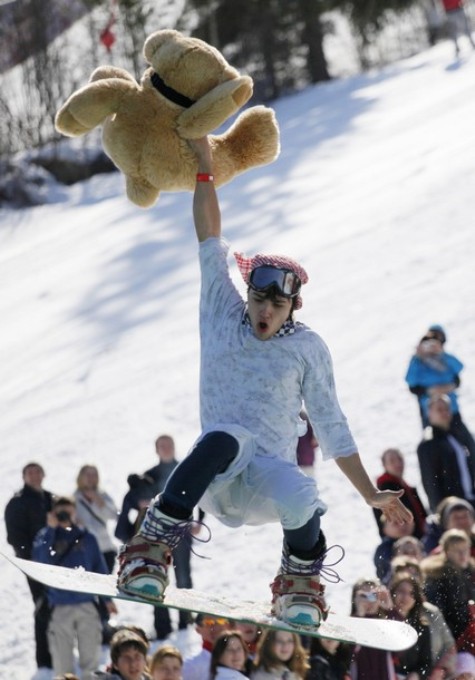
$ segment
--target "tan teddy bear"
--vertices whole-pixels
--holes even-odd
[[[127,71],[111,66],[100,67],[94,71],[88,84],[73,94],[58,111],[55,122],[58,131],[68,136],[79,136],[102,124],[103,149],[126,177],[127,196],[140,207],[149,207],[156,201],[161,191],[194,190],[197,165],[196,159],[186,140],[202,137],[214,130],[242,107],[252,96],[253,81],[249,76],[243,76],[230,66],[218,50],[198,39],[187,37],[174,30],[161,30],[149,36],[144,45],[144,57],[151,66],[144,73],[139,84]],[[222,185],[249,168],[274,161],[279,152],[279,132],[273,109],[257,105],[242,112],[231,127],[223,134],[210,137],[216,186]]]

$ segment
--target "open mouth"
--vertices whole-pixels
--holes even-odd
[[[265,322],[262,321],[258,323],[258,326],[259,330],[264,332],[268,330],[268,324]]]

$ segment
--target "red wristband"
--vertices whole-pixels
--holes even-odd
[[[214,177],[212,174],[204,173],[197,173],[196,177],[196,181],[199,182],[212,182],[214,181]]]

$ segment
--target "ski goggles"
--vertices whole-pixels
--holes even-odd
[[[299,295],[301,287],[301,280],[294,272],[288,269],[275,267],[271,265],[262,265],[253,269],[250,274],[249,280],[249,284],[252,289],[259,292],[266,292],[272,288],[275,288],[278,294],[286,298],[294,298]]]

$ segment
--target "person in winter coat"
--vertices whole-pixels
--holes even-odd
[[[462,419],[459,407],[457,392],[460,382],[460,373],[463,368],[462,362],[454,356],[445,352],[446,333],[442,327],[436,324],[431,326],[420,342],[415,353],[410,362],[406,375],[406,381],[411,392],[417,396],[423,428],[429,424],[428,411],[430,398],[445,394],[450,401],[452,415],[451,432],[466,446],[475,452],[475,443],[471,434]]]
[[[308,654],[303,646],[299,635],[291,632],[268,629],[263,634],[259,642],[254,663],[254,669],[251,674],[251,680],[304,680],[309,669]]]
[[[150,502],[157,494],[163,490],[168,479],[178,464],[175,455],[175,446],[173,438],[168,434],[158,436],[155,442],[155,452],[158,458],[158,463],[141,474],[130,474],[127,479],[129,490],[124,498],[115,532],[116,537],[125,543],[132,538],[136,531]],[[131,521],[132,511],[135,511],[135,518]]]
[[[24,559],[31,560],[33,543],[36,535],[46,524],[48,514],[52,507],[53,494],[42,487],[45,474],[43,467],[38,462],[29,462],[22,469],[23,488],[14,495],[7,504],[5,510],[5,518],[7,541],[13,548],[16,556]],[[34,580],[27,578],[28,584],[34,604],[34,627],[36,650],[36,661],[38,668],[52,668],[52,662],[46,633],[50,614],[45,586]]]
[[[352,587],[351,612],[352,616],[371,618],[387,618],[392,606],[390,594],[387,588],[381,585],[380,580],[369,577],[357,580]],[[393,660],[391,654],[386,651],[357,645],[353,647],[350,668],[350,680],[396,680]]]
[[[406,374],[405,379],[411,393],[417,397],[423,426],[427,425],[427,410],[429,398],[435,394],[445,394],[449,396],[454,414],[459,412],[458,400],[456,391],[460,384],[460,374],[463,368],[463,364],[457,357],[445,352],[446,334],[442,327],[434,325],[429,328],[418,344],[415,352],[410,361]]]
[[[475,43],[471,34],[471,27],[469,19],[465,11],[465,5],[464,0],[442,0],[442,2],[446,15],[449,34],[454,43],[456,57],[458,57],[460,50],[458,40],[458,36],[463,33],[468,39],[472,48],[475,48]]]
[[[462,498],[454,496],[448,496],[439,503],[434,514],[429,516],[426,525],[426,533],[422,540],[424,550],[427,555],[441,552],[440,540],[443,533],[450,529],[459,529],[464,530],[471,542],[471,557],[475,559],[475,510],[472,504]]]
[[[73,495],[76,502],[76,519],[79,525],[85,528],[95,536],[107,567],[109,573],[113,573],[117,551],[112,537],[109,531],[108,522],[117,521],[117,508],[111,496],[99,487],[99,472],[95,465],[86,464],[80,468],[76,482],[77,487]],[[109,623],[109,615],[103,599],[99,599],[99,611],[103,628],[103,643],[107,644],[114,629]]]
[[[341,642],[324,638],[312,638],[310,646],[310,669],[305,677],[305,680],[349,680],[349,670],[351,655],[351,646]]]
[[[442,552],[428,557],[421,562],[421,567],[426,580],[424,587],[426,598],[440,609],[452,633],[459,651],[468,651],[473,653],[475,649],[475,620],[473,608],[470,602],[475,600],[475,567],[470,555],[470,540],[464,531],[453,529],[444,533],[441,539]]]
[[[162,434],[155,440],[155,451],[159,462],[141,475],[131,474],[128,478],[129,490],[124,498],[115,533],[116,537],[125,542],[131,539],[142,520],[146,510],[152,499],[164,489],[166,483],[178,464],[176,457],[175,444],[174,440],[169,434]],[[193,588],[191,569],[191,540],[181,541],[173,551],[173,569],[177,588]],[[172,632],[172,624],[168,608],[156,607],[154,611],[154,626],[157,639],[162,640],[167,638]],[[191,622],[191,618],[188,612],[181,610],[179,614],[178,628],[183,631]],[[131,521],[130,515],[134,513],[136,517],[135,521]],[[200,522],[203,518],[204,514],[201,510],[199,516]]]
[[[102,637],[102,628],[95,597],[86,593],[81,593],[48,587],[47,591],[49,604],[52,611],[48,631],[48,640],[53,662],[53,669],[56,674],[73,673],[75,665],[73,651],[77,644],[79,652],[79,665],[82,671],[82,680],[91,680],[93,671],[99,666]],[[53,501],[52,512],[48,514],[47,526],[40,530],[36,537],[33,545],[32,556],[35,561],[53,565],[58,565],[74,569],[80,567],[93,572],[107,574],[107,568],[95,537],[85,529],[80,528],[76,523],[74,498],[60,497]],[[113,614],[117,611],[112,600],[107,600],[108,611]]]
[[[379,490],[404,490],[404,494],[401,498],[401,502],[405,505],[412,514],[414,519],[413,535],[420,539],[424,534],[426,522],[427,512],[419,496],[417,489],[409,485],[403,478],[405,464],[402,452],[396,448],[388,448],[383,453],[381,459],[384,471],[376,480],[376,485]],[[381,537],[384,538],[384,528],[381,519],[382,511],[374,507],[373,511],[378,525],[378,529]]]
[[[423,591],[419,581],[411,575],[402,573],[395,576],[390,585],[390,591],[393,602],[393,609],[391,613],[391,617],[404,621],[412,626],[418,633],[418,640],[411,648],[393,654],[393,658],[397,675],[408,680],[424,680],[430,677],[433,668],[431,638],[431,628],[423,605],[424,601]]]
[[[195,621],[195,627],[196,631],[202,640],[202,645],[200,650],[192,655],[185,658],[183,669],[183,676],[184,680],[209,680],[209,672],[211,660],[211,653],[219,636],[225,631],[229,629],[231,625],[228,619],[201,614],[197,614]]]
[[[210,680],[249,680],[245,673],[246,662],[248,656],[247,647],[242,635],[239,631],[231,630],[220,634],[216,641],[211,655],[210,672]]]
[[[241,633],[246,644],[248,652],[249,662],[254,659],[257,649],[257,645],[262,634],[262,628],[255,624],[244,622],[235,622],[233,628]]]
[[[149,643],[142,631],[138,628],[126,626],[115,633],[112,638],[110,644],[110,654],[111,662],[106,671],[96,671],[93,675],[93,680],[150,680],[151,676],[148,672],[148,661],[147,657],[149,649]]]
[[[76,517],[79,525],[87,529],[95,536],[108,568],[109,573],[113,573],[117,551],[108,529],[108,521],[117,521],[118,510],[111,496],[99,487],[99,473],[96,466],[88,464],[80,468],[76,481],[77,487],[74,493],[74,497],[76,501]]]
[[[465,445],[451,430],[452,414],[450,408],[450,404],[446,395],[435,395],[430,401],[428,414],[429,424],[424,433],[424,437],[417,448],[417,453],[423,485],[428,498],[431,511],[435,513],[439,503],[448,496],[455,496],[463,498],[475,506],[475,450]]]
[[[432,669],[430,680],[443,680],[448,677],[452,677],[454,671],[456,658],[456,648],[453,636],[439,608],[424,598],[423,605],[424,614],[430,628]],[[392,571],[394,580],[402,574],[409,575],[418,581],[423,590],[424,578],[419,560],[408,556],[397,556],[392,561]]]
[[[412,537],[413,527],[413,523],[409,522],[403,524],[387,519],[383,517],[383,527],[384,537],[375,550],[373,560],[376,570],[376,575],[384,585],[388,584],[391,574],[391,561],[394,556],[396,543],[404,538]]]
[[[445,620],[441,611],[437,606],[430,602],[424,600],[423,605],[424,612],[427,619],[430,630],[432,663],[432,670],[430,680],[441,680],[452,676],[455,667],[457,652],[454,638]]]

